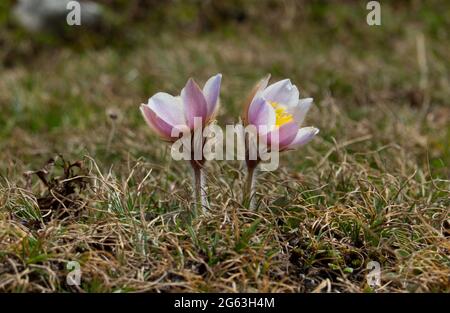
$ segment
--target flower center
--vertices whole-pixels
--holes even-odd
[[[286,108],[278,103],[276,102],[270,102],[270,103],[275,110],[276,118],[276,126],[279,127],[289,122],[293,121],[293,115],[289,113],[286,112]]]

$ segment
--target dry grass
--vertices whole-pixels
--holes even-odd
[[[386,6],[384,25],[376,30],[365,25],[364,7],[336,4],[322,12],[301,11],[303,19],[275,30],[242,24],[206,33],[165,31],[150,38],[147,32],[135,29],[139,43],[126,52],[108,47],[80,52],[68,48],[44,49],[31,64],[17,64],[0,71],[0,174],[0,290],[11,292],[41,292],[182,291],[205,292],[368,292],[366,263],[378,260],[382,269],[382,285],[377,292],[449,292],[450,259],[450,225],[449,150],[450,136],[448,28],[435,30],[434,20],[420,19],[426,8],[416,4],[398,8]],[[235,123],[244,97],[255,81],[269,71],[277,78],[290,77],[306,96],[314,96],[316,103],[305,122],[321,129],[320,136],[301,150],[284,154],[279,170],[258,176],[258,209],[250,210],[241,204],[244,170],[239,162],[210,162],[206,165],[211,214],[192,219],[189,213],[192,204],[189,165],[171,160],[167,147],[153,137],[139,114],[138,105],[159,89],[175,93],[191,74],[201,81],[220,70],[224,76],[219,124]],[[67,261],[79,261],[82,272],[81,287],[66,285]],[[54,165],[45,162],[54,157]],[[423,44],[426,55],[420,53]]]

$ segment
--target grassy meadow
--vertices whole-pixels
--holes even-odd
[[[55,33],[30,34],[21,29],[10,15],[13,0],[1,0],[0,15],[0,291],[9,292],[449,292],[450,258],[450,75],[450,3],[443,1],[382,1],[382,26],[367,26],[365,1],[199,1],[101,1],[108,9],[105,23],[94,30],[70,26]],[[188,163],[171,159],[169,147],[153,134],[140,115],[139,105],[160,90],[177,95],[191,75],[202,85],[209,76],[221,72],[223,76],[218,124],[222,126],[237,122],[247,95],[256,82],[269,72],[273,82],[288,77],[299,87],[301,96],[315,98],[304,124],[319,127],[320,133],[312,142],[298,150],[282,154],[279,170],[261,174],[257,183],[257,207],[254,211],[241,203],[246,168],[238,161],[216,161],[206,163],[210,215],[192,218],[192,180]],[[371,289],[366,280],[370,260],[381,263],[381,286]],[[80,287],[66,284],[68,261],[79,261],[82,273]]]

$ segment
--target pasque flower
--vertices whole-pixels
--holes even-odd
[[[254,125],[256,129],[259,139],[269,147],[276,147],[277,151],[293,150],[311,141],[318,133],[319,129],[312,127],[301,127],[306,115],[312,104],[313,98],[308,98],[300,99],[299,89],[288,79],[285,79],[268,86],[269,75],[256,85],[249,97],[245,106],[242,118],[245,126],[250,125]],[[254,172],[259,162],[258,156],[255,160],[250,160],[247,153],[246,161],[248,170],[247,191],[247,197],[252,198],[254,179]],[[249,144],[246,140],[247,148]]]
[[[273,140],[277,140],[279,151],[290,150],[295,149],[309,142],[320,131],[314,127],[301,127],[307,113],[313,102],[312,98],[299,99],[299,92],[297,87],[291,83],[289,79],[279,81],[267,87],[269,76],[259,83],[254,90],[251,100],[245,108],[243,118],[245,125],[254,125],[261,136],[267,140],[269,146]],[[272,135],[276,131],[278,136]]]
[[[173,96],[164,92],[158,92],[148,100],[148,104],[141,104],[141,111],[149,126],[163,139],[169,141],[176,141],[179,137],[174,135],[173,129],[176,128],[181,131],[194,130],[194,118],[200,118],[203,129],[214,117],[218,107],[220,89],[222,74],[217,74],[209,79],[205,84],[202,90],[191,77],[185,86],[182,90],[180,96]]]
[[[149,99],[147,104],[142,104],[140,109],[148,125],[165,141],[174,142],[180,138],[179,134],[189,132],[193,133],[196,128],[201,127],[203,130],[214,118],[218,107],[222,74],[218,74],[209,78],[202,90],[192,78],[189,79],[179,96],[173,96],[167,93],[159,92],[154,95]],[[197,205],[201,203],[203,209],[206,205],[206,198],[203,171],[204,159],[202,156],[200,160],[195,160],[191,157],[191,163],[194,173],[194,182],[195,198]],[[203,147],[204,142],[200,143]]]

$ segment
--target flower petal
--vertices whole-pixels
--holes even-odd
[[[166,93],[160,92],[150,98],[148,103],[148,107],[161,119],[166,123],[173,126],[184,125],[186,124],[182,104],[180,99]]]
[[[162,119],[157,116],[157,115],[148,105],[142,104],[140,108],[142,114],[145,120],[152,130],[155,132],[164,139],[167,140],[171,140],[176,139],[171,137],[173,126],[167,123]]]
[[[294,139],[286,148],[287,149],[295,149],[303,145],[304,145],[310,141],[319,133],[319,129],[318,129],[314,127],[305,127],[299,129]]]
[[[274,108],[266,101],[262,98],[257,97],[253,100],[249,108],[248,115],[248,120],[250,124],[257,126],[266,126],[268,132],[275,124],[276,120],[276,116]]]
[[[298,104],[296,106],[290,107],[286,110],[293,115],[295,121],[296,121],[297,125],[301,126],[303,123],[307,113],[309,110],[313,102],[313,98],[304,98],[306,99],[302,99],[298,100]]]
[[[207,105],[207,117],[210,118],[215,112],[217,107],[220,91],[221,84],[222,74],[218,74],[208,79],[203,88],[203,92]]]
[[[298,125],[294,122],[290,122],[285,124],[284,124],[277,129],[271,131],[268,135],[267,141],[268,145],[275,144],[279,143],[278,144],[278,150],[282,150],[286,147],[293,141],[297,134],[298,130]],[[278,132],[278,135],[275,133]]]
[[[206,120],[207,114],[207,104],[204,95],[199,87],[191,77],[187,83],[185,87],[181,90],[181,96],[184,106],[184,111],[187,124],[190,129],[194,129],[194,120],[196,117],[201,119],[202,124],[204,124]],[[206,125],[202,125],[203,128]]]
[[[297,104],[299,97],[299,92],[297,87],[291,83],[290,79],[286,79],[277,82],[269,86],[262,92],[262,96],[269,102],[274,102],[288,106],[293,106]]]
[[[249,108],[251,104],[255,99],[259,97],[261,92],[266,88],[271,76],[272,75],[268,74],[255,85],[250,93],[247,97],[245,102],[244,103],[244,108],[242,113],[242,117],[243,125],[248,125],[249,121],[248,120],[248,114]]]

